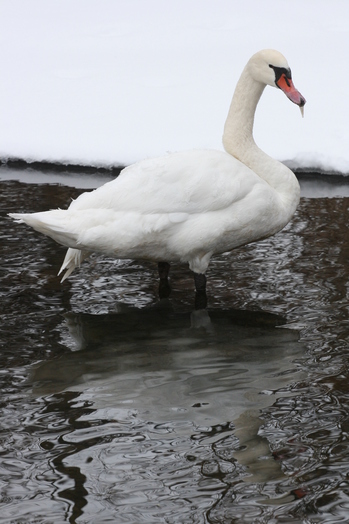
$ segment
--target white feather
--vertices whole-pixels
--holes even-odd
[[[237,247],[273,234],[283,228],[293,215],[299,200],[299,185],[294,175],[287,167],[266,155],[255,144],[252,135],[253,122],[256,106],[266,84],[275,85],[275,74],[271,64],[277,68],[289,68],[285,59],[278,51],[261,51],[252,57],[244,69],[236,89],[225,126],[223,140],[226,152],[213,150],[195,150],[175,153],[142,161],[124,169],[118,178],[91,192],[83,194],[74,201],[66,211],[57,210],[31,214],[10,214],[12,218],[25,223],[69,248],[60,272],[67,270],[63,280],[93,251],[121,258],[130,258],[187,262],[195,273],[205,273],[212,254],[229,251]],[[292,97],[300,100],[305,101],[295,89]]]

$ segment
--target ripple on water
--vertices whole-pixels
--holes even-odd
[[[118,522],[122,523],[233,522],[344,522],[348,511],[348,310],[348,199],[303,199],[293,221],[277,236],[214,259],[209,271],[209,311],[192,314],[192,280],[186,268],[175,264],[171,273],[173,290],[169,300],[158,303],[156,269],[153,264],[91,257],[67,284],[60,285],[56,275],[65,251],[48,239],[5,219],[6,212],[66,206],[80,191],[58,185],[9,182],[3,182],[0,199],[2,267],[0,272],[2,317],[0,367],[1,407],[0,452],[1,522]],[[279,328],[282,323],[293,329]]]

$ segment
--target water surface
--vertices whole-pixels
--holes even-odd
[[[208,309],[195,312],[193,284],[188,267],[174,265],[171,271],[172,296],[159,301],[156,265],[135,260],[121,261],[93,256],[63,285],[56,276],[66,250],[26,227],[7,220],[6,213],[65,207],[85,188],[98,184],[88,176],[68,184],[47,175],[35,181],[31,173],[18,174],[0,170],[1,329],[0,377],[1,401],[0,458],[0,523],[104,523],[319,523],[346,522],[349,509],[348,275],[348,197],[317,198],[319,183],[305,187],[299,208],[291,223],[276,236],[213,259],[208,274]]]

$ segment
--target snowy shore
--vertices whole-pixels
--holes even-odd
[[[297,170],[313,170],[349,174],[349,108],[346,85],[349,31],[349,3],[345,0],[295,0],[291,2],[247,0],[243,3],[233,0],[180,0],[170,3],[159,0],[36,0],[0,0],[2,24],[0,54],[2,77],[0,92],[0,161],[18,159],[28,162],[92,166],[109,169],[145,158],[183,149],[211,148],[220,149],[223,126],[235,85],[246,62],[253,53],[262,48],[276,48],[286,56],[292,68],[294,83],[307,100],[304,119],[282,93],[269,87],[265,91],[256,113],[255,140],[263,150]]]

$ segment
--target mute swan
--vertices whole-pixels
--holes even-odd
[[[167,282],[170,261],[188,262],[193,272],[197,294],[206,290],[206,272],[212,254],[225,252],[275,234],[287,224],[297,208],[300,192],[297,179],[286,166],[271,158],[256,146],[252,133],[256,106],[266,85],[280,88],[292,102],[303,108],[306,101],[293,85],[290,68],[284,56],[275,50],[263,50],[253,55],[245,67],[236,87],[224,128],[223,141],[225,152],[216,150],[195,150],[172,153],[162,157],[144,160],[124,169],[116,179],[91,192],[82,194],[65,210],[55,210],[30,214],[11,213],[10,216],[19,222],[23,222],[69,248],[59,273],[66,270],[63,280],[93,251],[116,257],[154,260],[159,263],[160,282]]]

